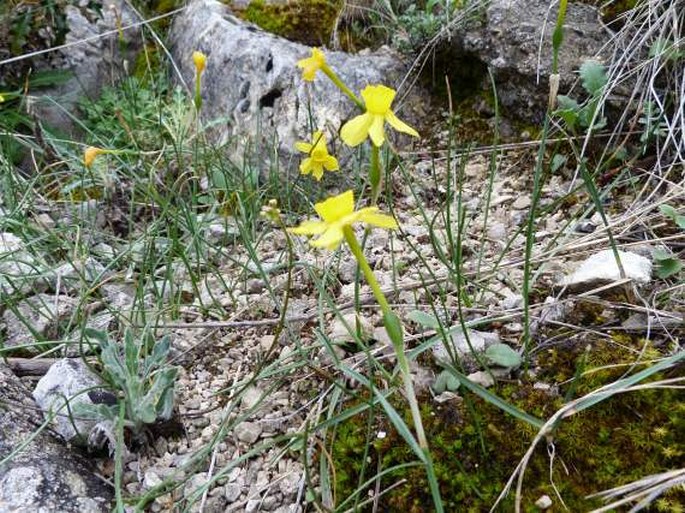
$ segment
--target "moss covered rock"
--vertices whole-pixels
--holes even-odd
[[[267,31],[290,40],[313,46],[324,45],[329,41],[343,3],[339,0],[299,0],[284,2],[277,2],[265,0],[250,0],[248,4],[228,1],[240,17],[257,25]]]

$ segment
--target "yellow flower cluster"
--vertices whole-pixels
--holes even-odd
[[[398,223],[393,217],[380,213],[378,207],[370,206],[356,210],[353,190],[348,190],[342,193],[315,204],[314,208],[320,219],[305,221],[288,231],[292,234],[314,236],[310,243],[314,247],[336,250],[344,239],[374,295],[382,312],[382,317],[386,332],[392,343],[405,387],[405,392],[414,423],[419,450],[414,450],[425,464],[436,513],[444,513],[442,503],[423,425],[404,347],[403,329],[399,317],[393,312],[353,230],[353,225],[358,223],[388,229],[398,229]],[[418,137],[416,130],[397,118],[391,107],[397,91],[383,85],[368,85],[361,92],[362,101],[345,85],[327,64],[323,52],[314,48],[310,57],[297,62],[305,81],[314,81],[318,71],[322,71],[328,78],[364,112],[345,123],[341,128],[340,137],[344,143],[352,147],[358,146],[367,139],[371,140],[369,179],[372,204],[377,201],[381,180],[379,148],[386,142],[385,123],[401,132]],[[303,174],[311,174],[319,181],[326,170],[331,171],[339,169],[338,161],[329,154],[325,136],[321,130],[313,132],[312,142],[299,142],[295,145],[298,150],[309,155],[301,163],[300,169]],[[273,212],[276,206],[266,208],[266,213],[279,220]]]
[[[363,142],[369,136],[375,146],[382,146],[385,141],[384,123],[386,122],[399,131],[415,137],[419,136],[417,131],[397,118],[390,106],[396,95],[396,91],[384,85],[369,85],[362,90],[361,94],[366,111],[364,114],[355,117],[343,126],[340,133],[341,138],[347,145],[354,147]],[[298,61],[297,66],[303,70],[302,75],[304,80],[311,81],[315,79],[317,71],[324,70],[328,76],[332,73],[326,62],[324,54],[318,48],[312,48],[312,56]]]
[[[353,100],[364,112],[345,123],[341,128],[340,135],[341,140],[350,147],[355,147],[369,138],[375,151],[386,142],[385,123],[397,130],[415,137],[420,136],[416,130],[399,119],[392,110],[392,103],[396,95],[396,91],[384,85],[368,85],[361,92],[361,100],[347,88],[328,65],[324,53],[317,48],[313,48],[310,57],[298,61],[297,65],[302,71],[302,78],[306,81],[314,81],[318,72],[322,71],[333,83]],[[359,222],[369,225],[393,230],[399,226],[394,218],[379,213],[376,206],[361,208],[355,212],[353,191],[349,190],[341,194],[314,205],[321,221],[306,221],[289,231],[298,235],[311,235],[319,236],[311,241],[312,246],[335,250],[343,240],[345,228]],[[329,153],[325,134],[320,129],[313,132],[311,142],[296,142],[295,149],[308,155],[301,163],[300,170],[303,175],[311,174],[316,180],[321,180],[325,171],[334,171],[340,169],[337,159]]]

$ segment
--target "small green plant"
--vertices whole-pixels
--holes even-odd
[[[149,330],[136,337],[131,329],[125,330],[123,347],[110,339],[105,332],[88,329],[84,335],[90,340],[96,341],[100,349],[100,359],[102,366],[102,377],[111,388],[116,391],[118,399],[117,404],[109,405],[101,404],[80,406],[78,414],[114,422],[118,420],[120,404],[124,406],[124,426],[136,434],[140,433],[145,425],[161,420],[169,420],[172,416],[174,404],[174,388],[179,368],[168,365],[166,360],[170,349],[170,339],[167,335],[156,341]]]
[[[392,42],[398,49],[413,50],[420,49],[433,37],[448,24],[454,11],[462,2],[450,0],[428,0],[423,7],[415,2],[411,2],[402,13],[398,15],[396,19],[400,30],[394,32]]]
[[[112,148],[120,148],[131,145],[142,150],[158,149],[161,145],[160,136],[165,133],[159,131],[160,119],[167,121],[168,112],[173,106],[163,112],[162,106],[169,93],[168,85],[161,80],[152,84],[134,77],[129,77],[118,87],[105,89],[99,99],[95,102],[85,97],[80,104],[80,109],[83,113],[86,127],[98,141],[107,141],[107,145]]]
[[[677,275],[683,268],[683,264],[678,255],[664,248],[658,248],[653,251],[653,256],[656,268],[655,273],[659,278],[664,279]],[[680,214],[676,208],[668,204],[662,204],[659,208],[661,214],[672,221],[679,229],[685,229],[685,215]]]
[[[656,273],[659,278],[664,279],[678,274],[683,269],[683,264],[677,256],[669,251],[661,248],[654,249],[653,256],[656,267]]]
[[[494,344],[487,348],[485,352],[485,356],[492,364],[507,368],[517,368],[521,365],[522,361],[521,355],[509,346],[510,345],[498,343],[499,344]]]
[[[352,37],[343,43],[351,47],[360,46],[388,44],[401,51],[411,53],[419,51],[450,24],[457,9],[463,7],[466,2],[462,0],[426,0],[418,2],[403,0],[386,0],[382,2],[374,2],[373,8],[362,10],[363,16],[352,17],[345,22]]]
[[[455,392],[460,387],[460,383],[458,379],[452,375],[449,371],[445,370],[439,373],[432,387],[433,391],[438,394],[442,393],[446,391]]]
[[[5,39],[9,40],[8,47],[13,55],[19,55],[36,49],[41,46],[47,45],[48,47],[63,44],[69,30],[66,7],[71,6],[82,7],[82,3],[78,0],[41,0],[29,2],[10,0],[0,7],[0,18],[6,20],[0,30],[0,44]],[[96,12],[101,16],[102,2],[95,0],[89,0],[84,7]],[[47,27],[51,29],[38,31]],[[44,38],[43,42],[38,40]]]
[[[685,229],[685,215],[679,213],[673,206],[666,204],[660,206],[660,212],[665,216],[672,220],[680,229]]]
[[[583,104],[566,95],[559,95],[557,99],[559,107],[555,113],[563,119],[570,131],[574,133],[579,129],[590,130],[598,130],[606,126],[607,119],[603,116],[595,117],[600,103],[602,93],[608,81],[605,66],[595,61],[587,61],[581,65],[580,74],[582,85],[590,98]]]
[[[638,121],[642,128],[642,133],[639,140],[642,144],[642,153],[646,153],[650,145],[664,138],[668,135],[668,126],[665,120],[664,114],[655,102],[647,100],[644,104],[641,116]]]

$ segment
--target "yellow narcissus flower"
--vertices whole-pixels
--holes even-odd
[[[395,229],[399,226],[393,217],[378,213],[378,207],[367,207],[354,211],[354,197],[352,189],[339,195],[329,198],[322,202],[315,204],[315,209],[322,220],[318,221],[311,220],[302,222],[299,226],[288,230],[292,233],[298,235],[320,235],[317,239],[310,242],[312,246],[332,250],[336,249],[344,238],[344,229],[357,222],[388,229]]]
[[[311,57],[303,59],[297,62],[297,66],[303,70],[302,75],[304,80],[309,81],[314,81],[316,76],[316,72],[326,66],[326,60],[323,52],[317,48],[312,48],[312,53]]]
[[[96,147],[91,146],[86,148],[84,152],[84,157],[83,161],[86,168],[90,168],[93,164],[97,156],[101,154],[108,153],[108,150]]]
[[[192,58],[196,69],[196,73],[199,75],[203,72],[206,66],[206,62],[207,58],[205,54],[199,51],[193,51]]]
[[[339,165],[337,159],[328,153],[325,135],[320,131],[314,131],[311,143],[302,142],[298,142],[294,145],[298,151],[309,154],[309,157],[303,160],[300,165],[300,172],[305,175],[311,173],[317,180],[321,179],[324,173],[324,169],[328,171],[335,171],[339,169]]]
[[[392,101],[393,101],[397,91],[383,85],[369,85],[360,92],[366,108],[366,113],[358,116],[347,122],[341,129],[340,136],[345,143],[352,147],[359,145],[369,136],[374,145],[379,147],[383,145],[385,138],[384,122],[387,122],[398,131],[417,137],[419,136],[417,131],[397,118],[391,108]]]

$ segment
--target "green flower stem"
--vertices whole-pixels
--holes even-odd
[[[427,441],[421,418],[421,416],[412,381],[408,361],[404,351],[404,347],[399,347],[395,346],[395,350],[401,375],[402,375],[405,389],[411,412],[418,440],[420,446],[425,452],[428,457],[430,455]]]
[[[343,226],[343,232],[344,236],[368,283],[371,288],[374,295],[380,306],[384,316],[392,314],[391,309],[384,294],[383,293],[377,280],[365,257],[358,241],[351,226]]]
[[[335,73],[328,65],[321,66],[321,71],[345,94],[361,109],[365,111],[366,109],[364,103],[349,89]]]
[[[351,227],[346,225],[342,231],[349,246],[375,296],[382,310],[385,327],[388,334],[392,340],[410,408],[419,444],[424,451],[428,454],[428,445],[423,426],[416,396],[411,378],[408,361],[405,354],[401,326],[398,318],[391,309],[383,292],[374,274],[367,261]]]
[[[380,192],[381,173],[380,168],[380,148],[372,143],[371,146],[371,157],[369,175],[369,180],[371,187],[371,201],[374,206],[377,202]]]
[[[196,73],[195,89],[194,102],[195,107],[198,112],[200,111],[202,105],[201,88],[201,79],[202,73]]]

